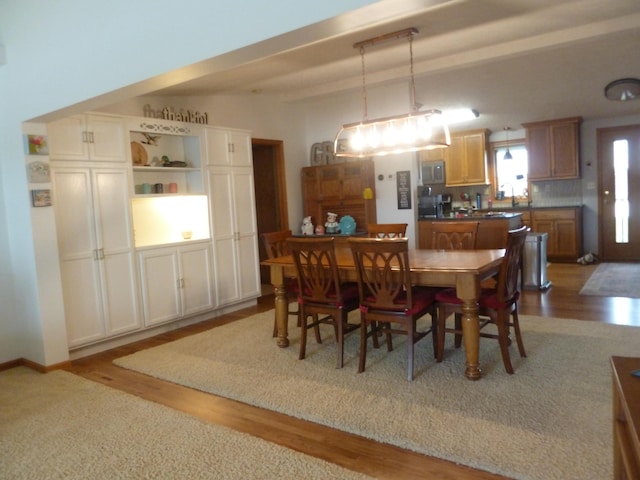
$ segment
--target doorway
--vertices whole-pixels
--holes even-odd
[[[598,176],[600,188],[599,197],[599,213],[600,251],[603,261],[640,261],[640,187],[640,137],[640,125],[597,129],[598,155]]]
[[[252,146],[256,207],[256,213],[260,261],[265,260],[268,256],[260,238],[262,233],[289,229],[286,189],[286,180],[283,147],[283,142],[279,140],[257,139],[252,139]],[[262,286],[270,284],[269,268],[260,266],[260,273]]]

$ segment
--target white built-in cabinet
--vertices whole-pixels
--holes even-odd
[[[54,163],[52,170],[52,178],[65,311],[69,347],[85,344],[138,329],[140,325],[137,280],[129,210],[129,190],[126,169],[79,164],[75,166],[58,166]]]
[[[128,144],[125,140],[125,133],[122,119],[118,117],[95,115],[77,115],[47,124],[49,144],[49,156],[51,160],[88,161],[86,160],[97,161],[126,163],[125,148]]]
[[[218,129],[206,129],[208,191],[210,198],[211,220],[214,254],[214,264],[218,306],[227,305],[246,298],[256,297],[260,295],[259,260],[255,201],[255,196],[250,137],[249,132],[237,131],[222,132]]]
[[[111,338],[252,300],[260,295],[259,261],[253,172],[250,133],[246,131],[153,119],[94,114],[73,116],[47,125],[52,176],[52,185],[69,347],[73,349]],[[147,194],[140,189],[145,184],[161,184],[163,192]],[[165,167],[157,162],[165,156],[187,165]]]
[[[199,242],[181,246],[147,249],[138,253],[141,282],[142,300],[144,313],[145,325],[150,326],[191,315],[210,310],[214,307],[213,291],[213,280],[211,270],[211,242]]]

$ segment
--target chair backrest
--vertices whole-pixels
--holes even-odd
[[[295,262],[299,288],[299,301],[318,304],[328,304],[341,306],[343,302],[341,297],[340,280],[335,253],[333,237],[318,238],[306,237],[304,238],[289,238],[287,243]]]
[[[431,223],[428,229],[432,232],[430,248],[441,250],[471,250],[475,249],[479,222],[467,221],[440,221]]]
[[[408,251],[408,238],[350,238],[349,243],[353,256],[356,269],[361,308],[383,310],[389,313],[403,313],[410,310],[413,304],[412,297]]]
[[[389,223],[390,224],[368,224],[367,229],[368,237],[373,238],[401,238],[405,237],[408,224],[404,223],[393,224]]]
[[[282,231],[271,232],[260,234],[269,260],[271,259],[290,254],[290,251],[287,243],[287,239],[292,237],[292,230],[284,230]]]
[[[496,292],[498,301],[503,302],[513,298],[518,292],[518,285],[522,263],[523,253],[525,241],[530,228],[525,225],[517,229],[509,231],[508,236],[506,252],[499,271],[496,287]]]

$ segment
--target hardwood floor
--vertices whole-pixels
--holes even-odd
[[[204,322],[78,360],[73,361],[69,370],[86,378],[199,417],[209,422],[226,426],[287,447],[378,478],[399,479],[454,479],[458,480],[485,479],[503,479],[504,477],[480,471],[363,438],[337,430],[159,380],[114,366],[113,359],[200,332],[272,308],[273,297],[268,295],[261,298],[257,306]],[[523,290],[519,305],[521,314],[536,315],[640,326],[640,299],[635,299],[579,296],[578,292],[596,266],[584,266],[576,264],[551,264],[548,269],[548,277],[553,283],[548,291]]]

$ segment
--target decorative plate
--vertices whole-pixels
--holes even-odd
[[[142,166],[147,165],[148,156],[146,150],[143,145],[137,142],[131,142],[131,148],[132,164],[136,166]]]
[[[348,215],[344,215],[339,222],[340,233],[349,235],[355,233],[356,229],[356,223],[353,217]]]

